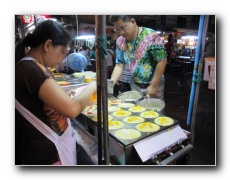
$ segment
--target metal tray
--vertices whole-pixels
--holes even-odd
[[[147,98],[145,99],[144,99],[138,102],[137,105],[139,105],[147,109],[157,112],[160,112],[163,108],[164,110],[165,105],[164,101],[160,100],[161,99],[151,98]]]
[[[130,102],[135,104],[141,100],[142,98],[143,100],[143,94],[141,92],[135,91],[129,91],[122,93],[117,96],[117,98],[125,101],[126,102]]]

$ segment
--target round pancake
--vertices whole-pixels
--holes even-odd
[[[135,104],[131,103],[122,103],[118,104],[118,107],[123,108],[130,108],[135,106]]]
[[[97,106],[95,105],[91,106],[86,106],[86,107],[82,113],[88,116],[95,116],[97,113]]]
[[[125,102],[124,101],[120,99],[111,99],[107,101],[111,104],[117,104]]]
[[[175,121],[171,118],[167,117],[159,117],[155,119],[154,122],[159,125],[164,126],[168,126],[173,124],[174,122]]]
[[[134,129],[121,129],[116,131],[115,136],[122,139],[133,139],[137,138],[141,136],[141,133],[138,131]]]
[[[146,110],[145,108],[138,105],[133,107],[132,107],[128,109],[129,111],[134,112],[142,112]]]
[[[108,106],[108,112],[113,112],[118,111],[122,108],[115,106]]]
[[[95,116],[97,114],[97,110],[91,110],[87,109],[89,110],[85,110],[82,112],[84,115],[91,116]]]
[[[108,120],[112,120],[114,118],[110,115],[108,115]],[[97,115],[92,118],[93,121],[97,121]],[[103,121],[103,116],[101,116],[101,117]]]
[[[146,118],[155,118],[159,116],[159,113],[152,111],[144,111],[146,112],[142,112],[140,115],[141,117]]]
[[[57,81],[58,84],[62,86],[70,85],[72,83],[65,81]]]
[[[136,129],[143,132],[155,132],[159,130],[160,128],[160,126],[156,124],[154,124],[150,122],[143,122],[145,123],[141,123],[137,125],[136,124]]]
[[[119,111],[113,112],[113,114],[112,115],[116,117],[123,117],[130,116],[132,113],[128,111],[125,111],[121,109]]]
[[[54,77],[55,78],[59,78],[64,77],[64,74],[62,73],[52,73]]]
[[[108,124],[109,129],[119,129],[123,127],[124,127],[124,123],[120,121],[114,120],[110,120],[109,119]]]
[[[137,116],[130,116],[123,119],[123,121],[127,123],[139,123],[144,122],[144,118]]]
[[[85,110],[96,110],[97,109],[97,105],[89,105],[91,106],[87,106],[86,105]]]

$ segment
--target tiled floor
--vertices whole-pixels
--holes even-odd
[[[215,90],[208,89],[208,82],[204,81],[201,81],[198,95],[199,93],[197,104],[196,115],[194,119],[195,125],[194,131],[193,136],[194,134],[193,144],[194,148],[191,152],[188,160],[186,164],[190,165],[203,166],[209,165],[212,166],[216,165],[216,131],[216,127],[215,94]],[[188,109],[190,98],[190,89],[186,89],[182,80],[182,75],[177,75],[173,72],[167,70],[165,74],[166,81],[165,88],[165,104],[166,102],[165,110],[165,114],[173,118],[178,120],[181,127],[189,131],[191,130],[187,125],[187,119]]]

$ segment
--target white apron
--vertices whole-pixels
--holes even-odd
[[[77,163],[76,150],[76,140],[75,133],[72,129],[71,123],[69,118],[67,118],[68,124],[68,126],[64,133],[60,136],[59,136],[49,127],[40,120],[30,112],[24,107],[15,99],[15,106],[16,108],[24,117],[26,119],[36,128],[44,135],[54,143],[57,149],[60,159],[62,165],[76,165]],[[24,59],[22,60],[26,60],[28,59]]]
[[[15,99],[15,106],[18,111],[35,127],[43,134],[54,143],[57,149],[60,159],[62,165],[76,165],[76,140],[75,133],[72,129],[71,123],[69,118],[67,119],[68,123],[68,127],[65,131],[61,136],[59,136],[49,127],[41,121],[35,116],[25,108]]]

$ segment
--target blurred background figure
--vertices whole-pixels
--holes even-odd
[[[188,56],[188,54],[189,56],[188,51],[185,45],[182,45],[182,56]]]
[[[171,33],[168,37],[167,41],[164,46],[165,46],[165,47],[167,54],[167,58],[169,59],[171,55],[173,46],[172,37]]]
[[[90,53],[90,58],[96,60],[96,51],[95,44],[92,48],[92,49]]]
[[[88,64],[91,64],[90,52],[90,48],[89,47],[84,45],[78,53],[82,54],[84,57],[85,55],[85,57],[87,60]]]
[[[174,38],[172,34],[169,34],[168,38],[168,42],[164,44],[166,50],[167,56],[167,62],[169,63],[173,63],[173,58],[171,57],[174,57],[175,53],[175,49],[174,44],[175,40],[174,42]]]

